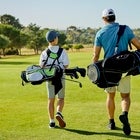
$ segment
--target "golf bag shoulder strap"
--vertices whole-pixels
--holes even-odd
[[[61,54],[63,50],[64,49],[59,47],[58,52],[57,53],[53,53],[50,49],[47,49],[46,54],[47,52],[47,57],[45,61],[44,66],[45,66],[48,60],[48,58],[50,58],[54,59],[53,63],[51,64],[53,65],[57,59],[59,65],[59,60],[58,60],[61,55]]]
[[[118,42],[119,44],[120,39],[123,34],[126,27],[126,25],[119,25],[119,30],[117,34],[118,35],[117,44],[116,42],[116,47],[118,47]]]
[[[119,25],[119,30],[117,34],[118,34],[118,36],[117,45],[118,45],[120,38],[123,34],[125,30],[126,26],[127,25]],[[129,45],[130,50],[132,50],[132,47],[130,42],[128,43]]]
[[[53,59],[57,59],[58,60],[61,55],[61,54],[63,50],[63,48],[59,48],[57,53],[53,53],[50,49],[46,49],[48,50],[46,51],[48,56],[49,57]]]
[[[115,53],[113,54],[116,54],[118,47],[118,46],[120,39],[124,32],[126,27],[126,25],[119,25],[119,29],[117,34],[118,36],[116,45],[115,49]],[[130,50],[132,50],[132,47],[130,42],[128,43],[129,45]]]

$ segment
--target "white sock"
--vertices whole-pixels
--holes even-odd
[[[50,119],[50,122],[55,122],[54,119]]]

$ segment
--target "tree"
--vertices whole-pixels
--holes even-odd
[[[65,44],[66,44],[66,38],[67,38],[65,34],[64,33],[60,33],[59,38],[59,45],[62,46]]]
[[[28,33],[29,37],[30,35],[29,48],[34,49],[35,54],[38,54],[38,51],[42,49],[40,48],[42,48],[45,43],[46,45],[46,41],[44,35],[44,31],[40,29],[40,27],[35,24],[32,24],[32,23],[27,27]]]
[[[74,26],[71,26],[67,28],[67,31],[74,31],[78,29]]]
[[[20,34],[20,39],[17,44],[18,45],[17,50],[18,48],[19,55],[21,55],[21,48],[22,48],[26,45],[27,45],[28,42],[30,37],[28,37],[30,36],[25,33],[21,31]]]
[[[71,26],[67,28],[67,30],[66,34],[67,38],[66,42],[69,44],[91,44],[93,41],[92,42],[94,34],[94,30],[88,27],[87,29],[83,29],[77,28],[75,26]]]
[[[20,30],[19,30],[14,27],[10,25],[8,25],[0,24],[0,34],[2,34],[8,37],[10,40],[11,41],[9,45],[7,46],[11,48],[18,46],[18,43],[20,39]]]
[[[0,17],[0,21],[3,25],[4,24],[10,25],[18,29],[22,29],[23,27],[20,23],[18,18],[17,20],[14,16],[6,14],[5,14],[1,16]]]
[[[9,38],[1,34],[0,35],[0,49],[2,49],[2,54],[5,55],[5,51],[6,47],[10,44],[10,42]]]

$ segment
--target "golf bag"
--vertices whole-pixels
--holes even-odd
[[[51,81],[54,86],[55,94],[57,94],[60,90],[62,87],[62,80],[60,79],[64,79],[63,76],[65,74],[71,76],[71,78],[75,78],[78,79],[79,77],[77,73],[78,71],[82,77],[85,77],[86,73],[86,70],[84,68],[80,68],[76,67],[77,68],[63,70],[60,66],[59,58],[63,50],[63,48],[59,48],[57,53],[51,52],[48,48],[46,52],[47,53],[47,57],[46,60],[42,60],[43,64],[43,66],[41,67],[37,65],[33,65],[29,66],[26,70],[21,72],[22,85],[24,85],[24,83],[31,83],[33,85],[37,85],[41,84],[45,81]],[[48,65],[48,58],[54,59],[51,65]],[[79,83],[79,86],[82,87],[82,84],[80,82],[68,79],[65,80],[67,80]],[[55,64],[55,62],[57,59],[57,64]]]
[[[50,71],[50,66],[49,66],[42,68],[40,66],[36,65],[30,65],[32,66],[28,66],[26,70],[21,72],[21,79],[23,80],[22,84],[23,82],[28,83],[30,83],[34,85],[36,85],[40,84],[45,81],[50,81],[54,79],[59,76],[60,77],[62,77],[63,73],[68,76],[70,76],[73,80],[73,78],[78,79],[79,77],[78,73],[81,75],[79,76],[85,77],[86,75],[86,70],[85,68],[81,68],[77,67],[66,69],[64,71],[57,65],[53,65]],[[24,85],[23,83],[22,85]]]
[[[31,84],[36,85],[43,83],[41,82],[48,80],[46,81],[52,80],[50,81],[55,81],[59,79],[59,82],[57,83],[60,83],[60,80],[63,74],[63,71],[59,65],[59,60],[58,60],[63,50],[63,48],[59,48],[57,53],[54,53],[49,50],[51,49],[47,49],[46,54],[47,52],[47,56],[46,60],[43,60],[43,68],[39,67],[41,66],[35,65],[30,66],[25,70],[27,71],[22,71],[21,73],[22,83],[23,85],[23,81],[26,82],[31,82]],[[53,59],[53,63],[50,65],[47,64],[49,58]],[[56,65],[55,63],[56,59],[58,64]]]
[[[101,88],[105,88],[109,87],[116,86],[118,85],[123,73],[126,73],[126,75],[136,75],[140,74],[140,50],[135,50],[137,51],[131,51],[133,52],[128,51],[124,51],[109,58],[104,59],[97,62],[89,65],[88,67],[87,65],[87,75],[92,82],[93,83],[97,85],[97,86]]]
[[[36,85],[40,84],[45,81],[49,81],[57,78],[61,78],[63,74],[63,70],[57,65],[49,66],[47,66],[43,68],[39,67],[41,66],[36,65],[32,65],[28,67],[27,68],[26,70],[21,72],[22,85],[24,85],[24,81],[25,83],[29,83],[29,81],[32,85]]]
[[[57,65],[53,65],[51,69],[49,68],[52,66],[47,66],[43,68],[42,68],[38,65],[30,65],[32,66],[28,66],[26,70],[21,72],[21,78],[25,83],[29,83],[29,82],[34,85],[36,85],[40,84],[45,81],[50,81],[56,77],[56,75],[59,75],[59,77],[62,77],[63,73],[66,75],[71,77],[72,78],[78,79],[79,78],[78,74],[79,72],[80,76],[85,77],[86,75],[86,70],[85,68],[81,68],[77,67],[66,69],[64,71]]]

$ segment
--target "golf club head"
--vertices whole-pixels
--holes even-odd
[[[79,83],[79,87],[82,88],[82,83]]]
[[[85,68],[81,68],[77,67],[76,69],[77,73],[78,71],[82,77],[85,77],[86,75],[86,69]]]
[[[65,69],[65,74],[71,77],[71,78],[74,77],[76,79],[80,78],[79,77],[75,70],[76,69]]]

